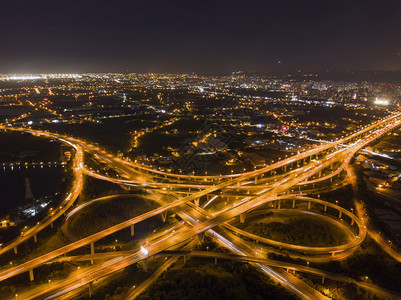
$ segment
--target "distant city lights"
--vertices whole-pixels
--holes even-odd
[[[17,80],[21,81],[28,80],[49,79],[65,79],[65,78],[69,79],[74,78],[74,79],[78,78],[82,78],[82,75],[76,74],[10,74],[0,74],[0,80],[5,81]]]
[[[389,104],[389,100],[376,98],[375,102],[373,103],[377,105],[388,106]]]

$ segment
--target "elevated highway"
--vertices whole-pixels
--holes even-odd
[[[56,250],[45,255],[0,273],[0,280],[28,271],[41,264],[80,247],[93,243],[103,237],[155,215],[163,213],[170,209],[181,208],[185,209],[182,214],[187,215],[187,221],[193,227],[186,227],[177,231],[167,239],[162,239],[146,246],[146,255],[139,249],[134,253],[108,265],[94,266],[81,274],[68,279],[36,295],[39,298],[53,297],[90,283],[94,280],[110,274],[133,263],[138,262],[207,231],[219,239],[224,240],[212,229],[238,216],[269,202],[276,201],[278,195],[283,194],[298,184],[306,180],[337,161],[345,160],[360,149],[389,131],[399,126],[400,113],[365,128],[359,132],[329,144],[322,145],[266,167],[239,175],[230,177],[230,179],[217,184],[213,181],[222,181],[220,176],[206,179],[212,184],[203,190],[183,198],[174,201],[139,217],[135,220],[130,220]],[[257,196],[248,196],[218,212],[205,214],[197,205],[186,205],[192,201],[199,201],[200,197],[236,184],[240,186],[243,181],[258,177],[278,168],[284,168],[290,164],[296,163],[309,157],[308,169],[299,168],[289,174],[282,179],[261,191]],[[302,298],[308,298],[307,294],[322,298],[304,286],[303,292],[294,286],[295,278],[291,278],[291,282],[286,283],[287,286]],[[287,275],[280,272],[273,273],[261,264],[254,263],[281,282],[285,283]],[[127,165],[125,171],[133,167],[132,163],[122,162],[121,160],[109,158],[112,163],[118,165]],[[348,142],[352,143],[345,150],[337,149],[339,145]],[[189,176],[188,180],[205,182],[205,178],[193,177]],[[187,175],[174,175],[169,178],[177,179]],[[231,248],[231,250],[241,253],[240,248]],[[320,153],[320,157],[315,160],[311,157]],[[74,141],[82,147],[89,147],[79,142]],[[193,217],[200,214],[204,216],[197,219]],[[152,173],[149,169],[144,172]],[[67,139],[73,143],[72,138]]]

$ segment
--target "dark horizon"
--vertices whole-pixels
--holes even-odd
[[[115,1],[111,3],[104,1],[40,1],[16,1],[3,3],[0,15],[0,34],[2,41],[0,52],[0,73],[42,73],[61,72],[68,73],[107,72],[228,73],[239,70],[254,72],[316,72],[356,70],[401,70],[401,3],[396,0],[374,1],[315,1],[303,2],[290,0],[277,2],[255,1],[248,3],[237,1],[198,1],[194,2],[132,1]]]

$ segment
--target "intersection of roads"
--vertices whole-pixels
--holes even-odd
[[[0,269],[0,281],[28,272],[32,281],[36,267],[55,261],[87,260],[93,262],[90,266],[73,273],[67,278],[20,295],[21,299],[62,299],[89,287],[89,292],[93,293],[93,282],[102,280],[128,266],[140,262],[147,268],[148,258],[157,255],[168,255],[170,259],[145,282],[132,290],[128,298],[133,299],[157,279],[159,275],[181,257],[193,256],[208,257],[215,259],[234,259],[248,262],[275,280],[302,299],[329,299],[293,274],[290,270],[313,274],[326,278],[355,284],[379,294],[397,297],[393,292],[343,276],[304,266],[266,259],[266,254],[273,247],[278,254],[282,248],[290,250],[294,258],[302,258],[312,262],[322,262],[342,259],[352,254],[369,233],[381,246],[382,238],[368,228],[361,209],[357,204],[355,213],[336,204],[306,196],[306,190],[318,194],[322,185],[329,186],[341,180],[352,159],[358,151],[401,125],[401,113],[396,113],[339,139],[321,144],[261,168],[239,174],[212,176],[202,176],[175,174],[156,170],[138,163],[116,157],[93,144],[70,136],[27,128],[4,126],[0,129],[18,131],[57,140],[74,148],[73,170],[74,180],[71,190],[58,207],[49,212],[47,217],[0,249],[0,255],[10,251],[18,252],[18,246],[31,238],[37,241],[39,232],[49,226],[53,226],[54,221],[68,213],[81,192],[84,175],[111,182],[127,187],[140,187],[149,191],[149,197],[159,204],[157,208],[39,256],[14,265]],[[238,228],[236,224],[263,213],[266,207],[276,210],[313,214],[334,223],[347,233],[348,243],[331,247],[311,247],[288,244],[256,236]],[[167,230],[150,235],[137,248],[130,251],[95,253],[94,243],[114,233],[129,228],[133,236],[135,224],[159,215],[165,220],[172,212],[183,220]],[[206,253],[190,251],[205,234],[227,249],[233,254]],[[119,177],[111,177],[89,167],[84,162],[84,154],[118,172]],[[71,251],[90,245],[90,254],[78,256],[68,256]],[[392,249],[383,249],[400,262],[400,254]]]

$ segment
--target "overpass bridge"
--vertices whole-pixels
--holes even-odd
[[[286,159],[267,167],[242,174],[237,176],[233,176],[228,180],[223,181],[220,176],[211,179],[202,177],[201,181],[211,182],[210,186],[201,191],[196,192],[186,197],[178,199],[144,215],[140,216],[140,219],[145,219],[151,215],[155,215],[163,213],[170,209],[181,208],[183,204],[185,208],[181,213],[186,215],[185,219],[192,227],[177,231],[174,235],[148,247],[146,256],[139,251],[122,259],[117,263],[110,266],[94,266],[93,270],[77,278],[66,281],[64,285],[78,287],[90,283],[95,279],[112,273],[133,263],[147,258],[147,256],[156,254],[176,244],[187,240],[204,232],[208,232],[231,219],[268,202],[275,201],[278,195],[283,194],[292,187],[306,180],[337,161],[346,159],[360,149],[389,131],[399,126],[400,122],[400,113],[365,128],[359,132],[329,144],[325,144],[316,148]],[[262,190],[259,196],[245,197],[239,202],[234,204],[219,212],[212,214],[206,213],[198,207],[200,197],[205,196],[213,192],[221,190],[233,185],[240,186],[243,181],[257,178],[278,168],[282,168],[285,173],[286,167],[294,163],[298,166],[300,160],[308,166],[308,170],[299,168],[281,180],[273,184],[266,190]],[[0,272],[0,280],[28,271],[47,261],[78,248],[93,243],[103,237],[134,224],[137,221],[129,220],[106,230],[56,250],[41,257],[32,260],[14,268],[9,269],[5,272]],[[352,143],[343,151],[338,150],[338,144],[345,144],[346,140]],[[112,163],[128,165],[124,171],[132,167],[129,163],[119,161],[115,159]],[[197,182],[196,177],[189,177],[189,181]],[[177,174],[170,177],[177,179]],[[192,217],[199,215],[199,219]],[[27,132],[33,132],[30,128]],[[146,169],[145,172],[152,173]],[[68,141],[73,142],[69,137]],[[191,200],[196,203],[191,204]]]

